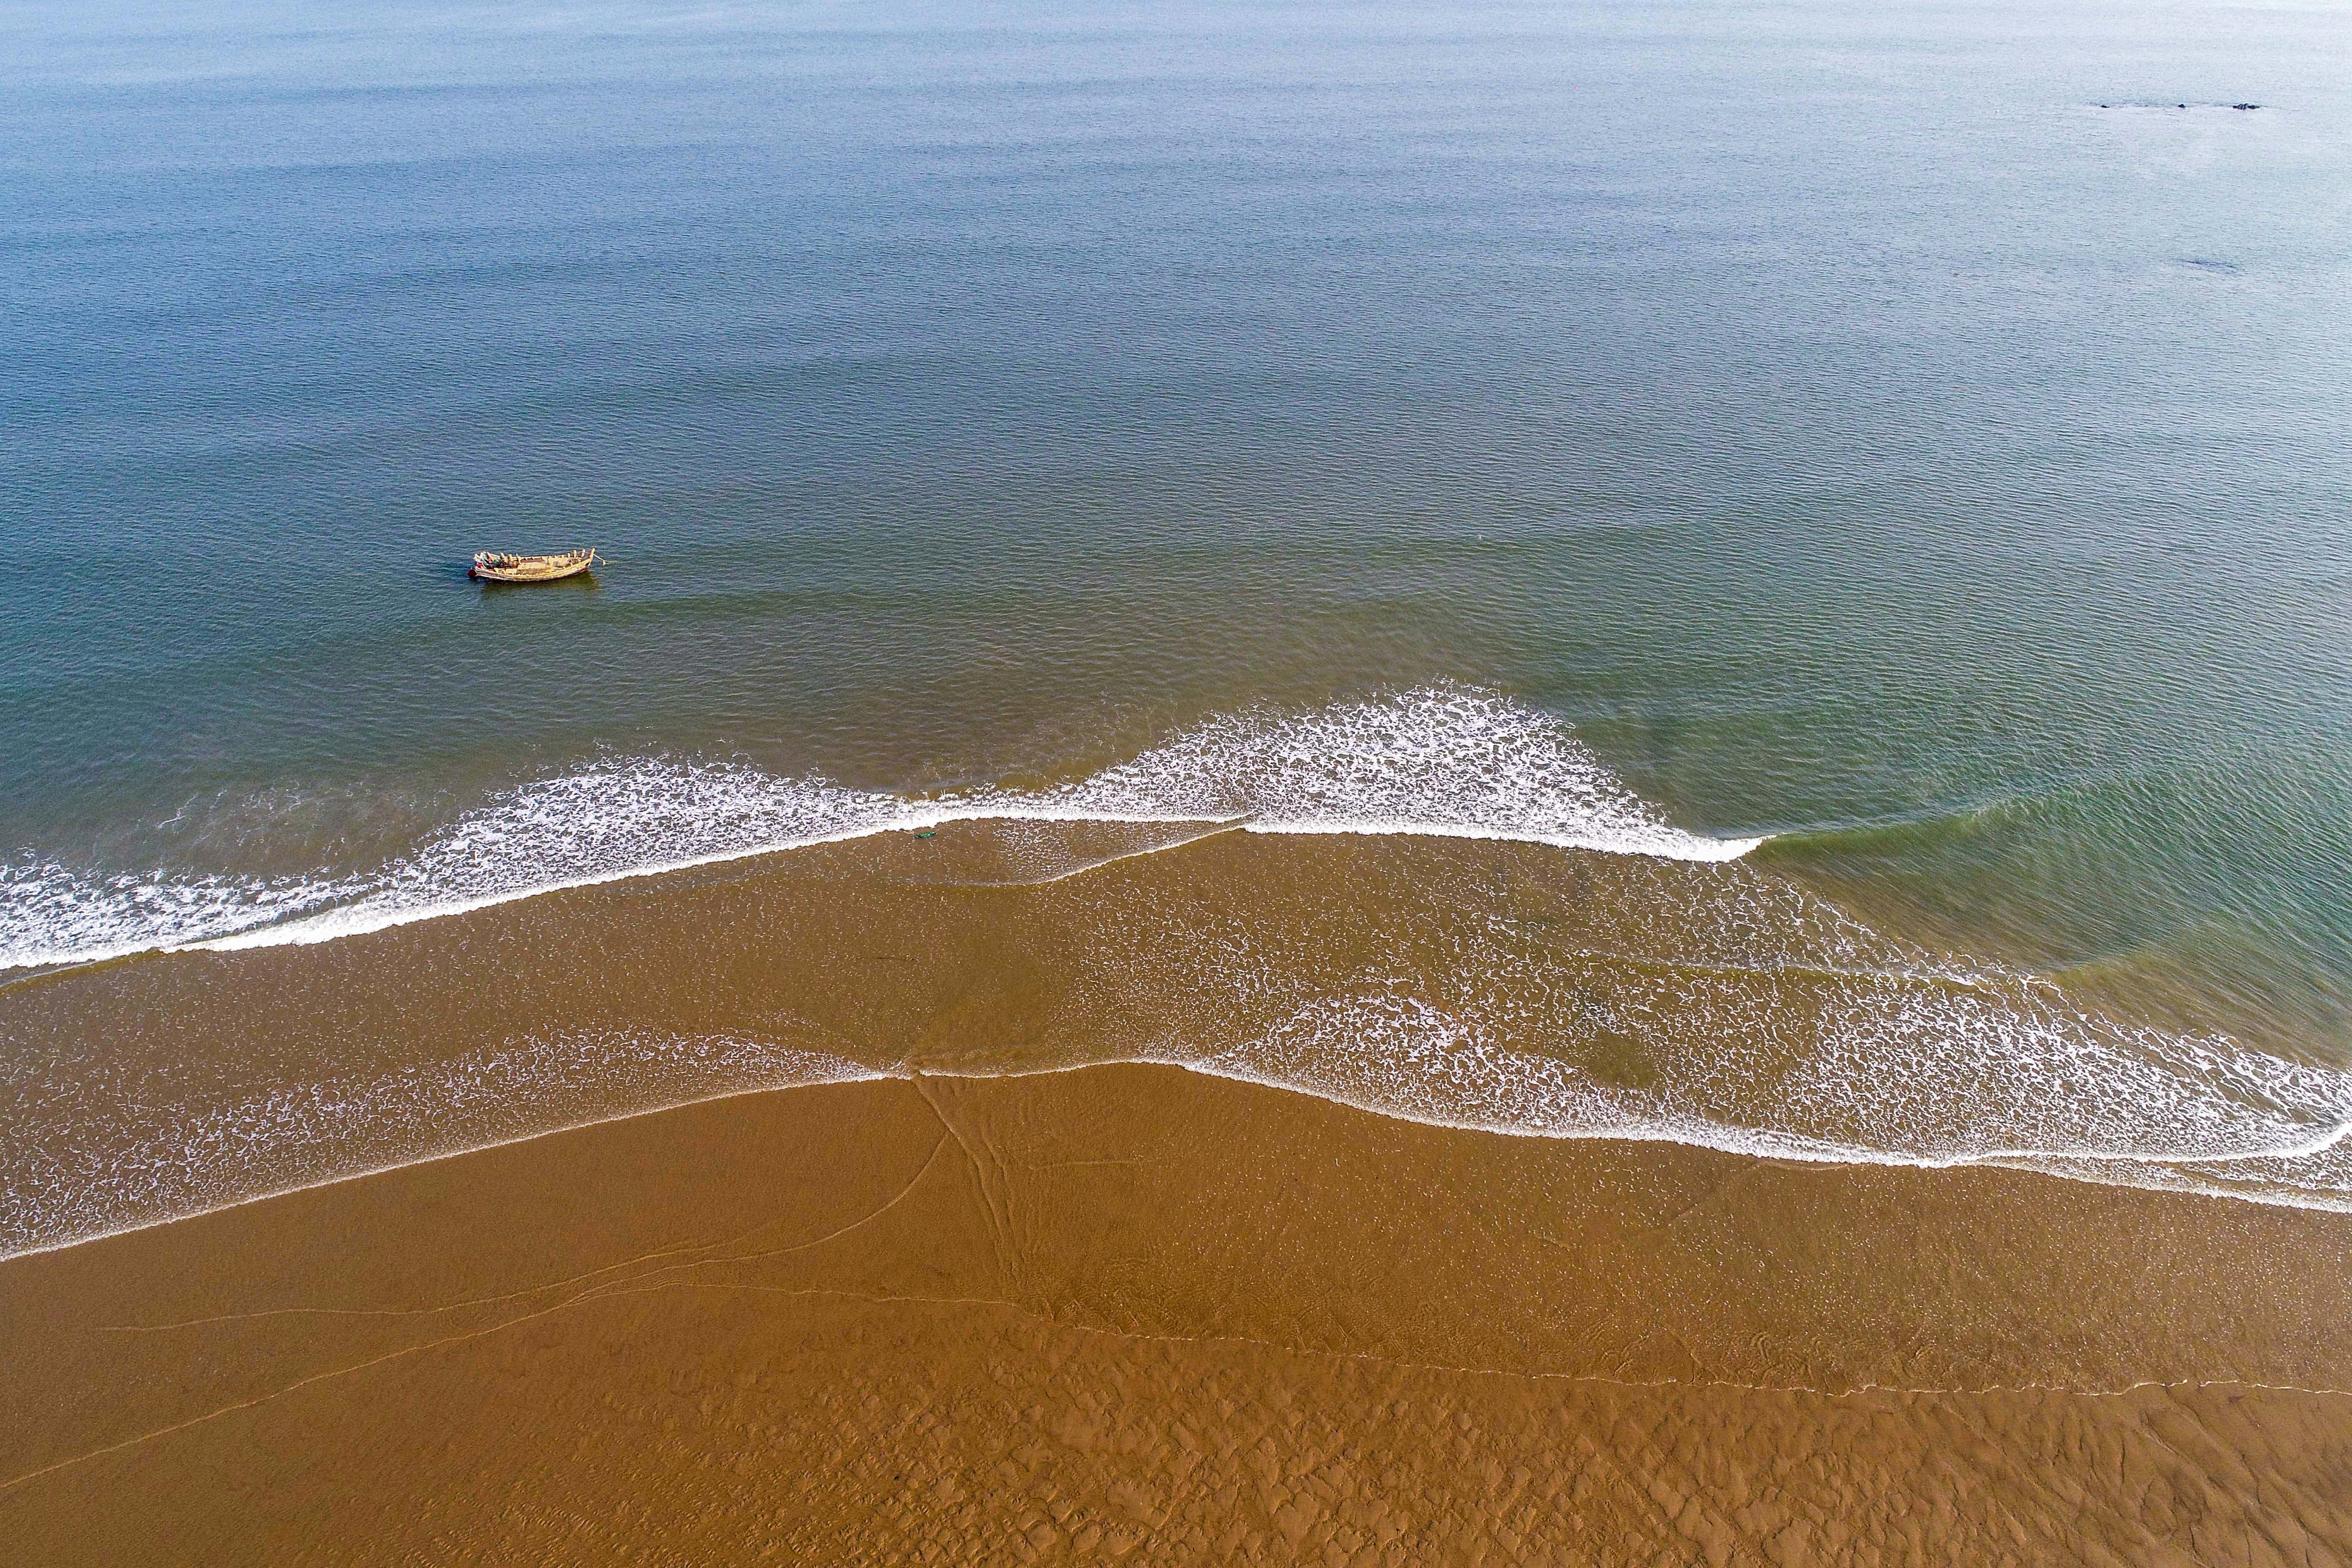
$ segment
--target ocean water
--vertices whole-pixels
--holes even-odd
[[[1671,1136],[1822,1158],[1965,1159],[2338,1205],[2336,1133],[2352,1113],[2352,30],[2324,6],[1616,5],[1396,6],[0,6],[0,978],[4,1240],[37,1246],[483,1137],[795,1075],[932,1067],[1007,1071],[1139,1054],[1495,1131]],[[298,990],[385,942],[430,968],[482,930],[558,949],[649,872],[652,950],[690,954],[686,882],[828,854],[830,897],[888,906],[919,830],[1058,938],[994,955],[1056,998],[1054,1029],[949,1050],[910,1023],[851,1026],[816,932],[793,973],[721,980],[677,1016],[513,1014],[499,1036],[401,1047],[419,1015],[250,1026],[202,998],[261,973]],[[470,552],[578,545],[607,557],[592,579],[527,590],[468,583]]]

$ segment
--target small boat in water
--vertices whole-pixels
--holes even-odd
[[[547,554],[520,554],[483,551],[474,554],[468,575],[473,578],[509,583],[541,583],[569,577],[588,570],[598,557],[593,548]]]

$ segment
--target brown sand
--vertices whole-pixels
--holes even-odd
[[[19,1563],[952,1561],[2338,1563],[2352,1555],[2352,1220],[1997,1172],[1802,1167],[1665,1145],[1539,1141],[1436,1130],[1165,1068],[1105,1067],[1017,1079],[889,1080],[758,1094],[541,1138],[0,1264],[0,1557]]]
[[[1746,870],[1499,844],[1226,834],[1057,876],[1150,838],[1141,829],[969,824],[548,895],[319,945],[129,959],[0,986],[0,1251],[16,1251],[516,1136],[807,1077],[744,1061],[742,1051],[814,1052],[882,1069],[994,1073],[1169,1056],[1237,1060],[1360,1104],[1487,1125],[1539,1125],[1568,1103],[1660,1094],[1679,1117],[1870,1147],[2172,1148],[2194,1143],[2197,1119],[2167,1110],[2168,1092],[2222,1115],[2222,1095],[2201,1071],[2134,1078],[2138,1043],[2076,1027],[2084,1015],[2041,986],[1956,985],[1787,885]],[[1399,1028],[1414,1008],[1448,1028]]]

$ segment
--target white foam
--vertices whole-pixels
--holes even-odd
[[[768,1089],[905,1076],[905,1066],[879,1069],[816,1051],[736,1036],[681,1037],[610,1030],[520,1044],[371,1078],[329,1080],[163,1117],[140,1143],[47,1159],[0,1186],[0,1257],[46,1250],[292,1192],[606,1121]],[[2295,1143],[2230,1155],[1946,1147],[1938,1151],[1868,1146],[1778,1128],[1715,1121],[1664,1093],[1612,1087],[1559,1059],[1498,1046],[1479,1026],[1415,998],[1347,996],[1304,1009],[1262,1037],[1206,1052],[1181,1047],[1075,1065],[1145,1063],[1301,1094],[1388,1118],[1454,1130],[1525,1138],[1671,1143],[1731,1154],[1832,1165],[1942,1170],[1975,1165],[2014,1167],[2070,1179],[2352,1213],[2352,1163],[2336,1156],[2320,1182],[2298,1161],[2334,1155],[2348,1142],[2342,1123]],[[948,1070],[938,1077],[995,1078],[1076,1069],[1055,1067],[992,1072]]]
[[[1397,1101],[1363,1093],[1360,1086],[1270,1073],[1248,1064],[1151,1056],[1136,1060],[1305,1095],[1370,1113],[1436,1128],[1527,1138],[1671,1143],[1742,1156],[1822,1164],[1944,1171],[1970,1166],[1997,1167],[2142,1190],[2168,1191],[2324,1212],[2352,1213],[2352,1169],[2340,1170],[2328,1184],[2315,1184],[2290,1150],[2274,1158],[2257,1154],[2171,1160],[2157,1155],[2111,1155],[2003,1151],[1931,1156],[1822,1141],[1780,1131],[1668,1116],[1612,1118],[1553,1114],[1541,1124],[1430,1109],[1402,1110]],[[2327,1131],[2317,1142],[2333,1150],[2352,1134],[2352,1122]]]
[[[1319,991],[1246,1028],[1212,985],[1195,996],[1190,1022],[1149,1047],[1068,1065],[1147,1062],[1296,1093],[1423,1125],[1526,1138],[1668,1142],[1749,1157],[1927,1170],[1993,1164],[2102,1183],[2352,1213],[2352,1093],[2341,1076],[2247,1057],[2199,1079],[2193,1041],[2166,1064],[2116,1076],[2120,1094],[2154,1092],[2149,1121],[2133,1129],[2076,1121],[2071,1131],[2017,1119],[2018,1106],[1946,1104],[1950,1121],[1923,1129],[1887,1119],[1910,1098],[1912,1062],[1822,1074],[1768,1109],[1780,1122],[1731,1120],[1720,1090],[1752,1102],[1756,1081],[1732,1055],[1727,1072],[1675,1073],[1643,1088],[1612,1082],[1570,1059],[1512,1047],[1510,1008],[1446,1007],[1394,986]],[[87,1124],[88,1142],[67,1139],[0,1163],[0,1257],[46,1250],[307,1188],[634,1115],[769,1089],[904,1075],[799,1046],[750,1037],[608,1030],[521,1041],[389,1072],[276,1087],[179,1109],[140,1104],[134,1121]],[[2004,1029],[1970,1040],[1946,1016],[1925,1021],[1964,1074],[2008,1052],[2001,1077],[2047,1089],[2049,1061],[2014,1054],[2021,1037]],[[1874,1143],[1822,1129],[1822,1111],[1875,1102]],[[2077,1142],[2045,1148],[2013,1141],[2021,1133],[2122,1139],[2119,1147]],[[2333,1125],[2295,1124],[2328,1100],[2341,1114]],[[1021,1076],[1061,1067],[940,1076]],[[2298,1107],[2279,1100],[2298,1088],[2309,1097]],[[1834,1058],[1885,1045],[1865,1039]],[[1706,1026],[1706,999],[1688,997]],[[2246,1112],[2250,1087],[2265,1107]]]
[[[319,908],[365,895],[370,884],[366,879],[266,879],[223,876],[78,872],[54,860],[0,863],[0,970],[95,962],[155,949],[168,949],[285,920]]]
[[[1819,1035],[1827,1044],[1793,1070],[1758,1070],[1758,1038],[1716,1036],[1724,1049],[1700,1061],[1685,1043],[1727,1020],[1720,999],[1692,993],[1676,998],[1675,1026],[1643,1039],[1654,1067],[1645,1084],[1612,1083],[1569,1056],[1581,1044],[1571,1028],[1549,1033],[1543,1053],[1511,1047],[1494,1021],[1391,991],[1321,996],[1248,1037],[1209,1053],[1168,1048],[1152,1058],[1302,1089],[1358,1107],[1444,1125],[1526,1135],[1658,1138],[1742,1152],[1937,1168],[1979,1163],[2075,1158],[2157,1165],[2294,1161],[2329,1152],[2342,1141],[2352,1098],[2343,1077],[2273,1062],[2254,1094],[2245,1092],[2259,1058],[2216,1062],[2178,1039],[2168,1057],[2116,1049],[2115,1026],[2063,1036],[2041,1017],[1956,1016],[1924,992],[1882,997],[1872,1018],[1837,1016]],[[2103,1079],[2079,1100],[2050,1093],[2064,1077],[2063,1056]],[[1940,1060],[1926,1066],[1901,1041],[1926,1041]],[[1604,1015],[1596,1021],[1612,1032],[1625,1021]]]
[[[1418,835],[1498,839],[1696,861],[1735,859],[1762,840],[1707,838],[1675,828],[1612,776],[1559,721],[1489,691],[1444,685],[1301,714],[1259,711],[1213,719],[1130,761],[1069,785],[1037,791],[992,789],[929,799],[846,788],[822,778],[783,778],[740,763],[644,759],[609,763],[515,788],[459,818],[403,858],[355,876],[266,882],[228,878],[79,874],[52,861],[0,868],[0,968],[80,963],[147,950],[237,949],[331,941],[554,891],[897,831],[978,820],[1238,823],[1254,832]]]
[[[1598,851],[1700,861],[1737,859],[1763,841],[1759,838],[1709,839],[1677,829],[1622,784],[1555,719],[1484,690],[1444,685],[1422,688],[1383,700],[1343,704],[1304,714],[1256,711],[1215,719],[1125,763],[1042,798],[1074,808],[1204,818],[1248,817],[1249,831],[1276,833],[1407,834],[1524,841]]]
[[[1260,711],[1217,718],[1118,765],[1060,787],[917,799],[728,764],[623,760],[508,791],[370,875],[302,882],[78,877],[52,864],[0,868],[0,965],[65,963],[155,947],[243,947],[321,942],[544,892],[869,835],[976,820],[1191,824],[1269,833],[1391,833],[1515,840],[1612,853],[1584,896],[1520,930],[1509,906],[1480,904],[1475,883],[1370,900],[1334,887],[1327,908],[1251,925],[1246,913],[1153,900],[1104,921],[1090,968],[1109,987],[1100,1016],[1134,1021],[1138,1035],[1098,1042],[1106,1058],[1160,1061],[1436,1125],[1523,1136],[1664,1141],[1784,1159],[1931,1168],[1979,1163],[2315,1207],[2352,1209],[2352,1076],[2273,1059],[2226,1040],[2129,1027],[2084,1009],[2033,977],[1910,951],[1790,883],[1727,865],[1759,841],[1704,839],[1675,828],[1614,779],[1558,721],[1489,692],[1443,686],[1304,713]],[[582,1104],[656,1105],[867,1069],[768,1045],[615,1037],[597,1046],[562,1041],[390,1079],[280,1090],[169,1118],[85,1169],[22,1162],[5,1172],[3,1248],[100,1233],[345,1174],[578,1121]],[[1345,950],[1386,955],[1356,973],[1332,973],[1330,933],[1346,931]],[[1443,952],[1415,949],[1422,933],[1443,928]]]
[[[1156,1020],[1138,1056],[1435,1125],[1518,1135],[1665,1141],[1770,1157],[1934,1169],[1991,1163],[2312,1207],[2352,1207],[2352,1074],[2270,1058],[2229,1039],[2135,1026],[2082,1007],[2043,980],[1996,968],[1913,965],[1898,948],[1807,906],[1822,902],[1790,885],[1732,868],[1705,873],[1705,916],[1648,928],[1641,954],[1587,950],[1572,909],[1550,910],[1529,930],[1481,915],[1451,892],[1443,946],[1415,948],[1418,911],[1361,916],[1355,889],[1334,889],[1326,908],[1286,908],[1277,921],[1175,907],[1105,932],[1094,969],[1111,977],[1098,1005],[1127,991],[1129,1015]],[[1609,921],[1638,906],[1614,887],[1597,902]],[[1353,973],[1334,973],[1332,956],[1368,953]]]
[[[828,1053],[737,1035],[677,1036],[643,1031],[609,1030],[524,1040],[392,1071],[264,1089],[218,1101],[185,1106],[140,1106],[136,1123],[89,1126],[90,1141],[46,1143],[0,1164],[0,1258],[43,1251],[352,1178],[681,1105],[779,1088],[858,1080],[881,1075]]]

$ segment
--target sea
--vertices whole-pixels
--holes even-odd
[[[866,1074],[1027,1071],[1152,1059],[1498,1135],[1649,1138],[1824,1163],[2005,1165],[2248,1202],[2352,1209],[2352,24],[2333,5],[2092,1],[1334,4],[48,4],[0,5],[0,1255],[54,1247],[321,1181],[708,1096]],[[592,574],[528,588],[470,581],[473,551],[597,548]]]

